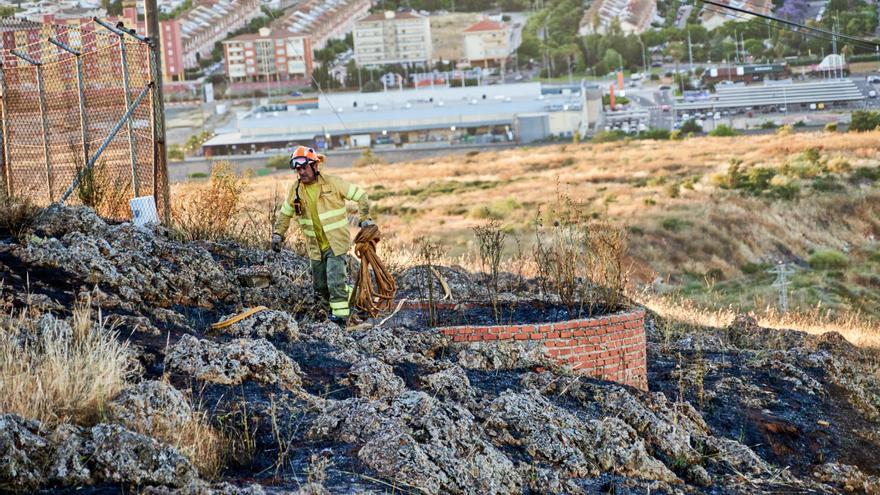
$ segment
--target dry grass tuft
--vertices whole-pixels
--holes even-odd
[[[181,425],[177,425],[173,428],[139,432],[153,437],[175,448],[192,462],[202,477],[209,479],[217,479],[225,465],[230,448],[228,440],[210,425],[208,414],[197,405],[192,404],[193,412],[188,421]]]
[[[838,332],[851,343],[861,347],[880,348],[880,325],[856,312],[831,312],[816,306],[812,311],[780,313],[775,308],[767,308],[755,315],[760,325],[764,328],[797,330],[816,335],[831,332]],[[638,302],[666,319],[691,326],[724,328],[734,320],[737,313],[733,308],[715,309],[708,309],[700,307],[688,300],[643,293],[634,297]]]
[[[35,205],[27,198],[16,198],[8,196],[4,190],[0,188],[0,237],[7,235],[20,242],[35,220],[40,210],[40,208]]]
[[[67,422],[88,425],[98,421],[106,403],[121,390],[136,368],[130,348],[116,339],[116,332],[107,326],[100,313],[94,314],[87,301],[75,308],[70,326],[65,321],[45,319],[39,326],[33,319],[5,316],[0,322],[0,411],[16,414],[52,425]]]

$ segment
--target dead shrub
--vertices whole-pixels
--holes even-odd
[[[193,184],[182,194],[178,194],[172,201],[172,211],[174,226],[185,240],[216,240],[233,238],[238,226],[236,220],[242,211],[242,198],[248,187],[248,179],[236,176],[227,162],[217,162],[212,166],[211,177],[207,183]]]
[[[539,210],[535,228],[535,238],[533,254],[542,293],[555,295],[571,314],[592,316],[598,305],[611,312],[622,309],[625,302],[623,292],[628,281],[628,273],[624,266],[624,256],[626,248],[626,235],[624,230],[605,221],[593,219],[586,206],[560,193],[550,211],[551,224],[545,226]]]

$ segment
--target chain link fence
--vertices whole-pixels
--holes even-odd
[[[113,218],[129,217],[128,201],[135,197],[153,195],[161,217],[167,218],[169,211],[168,182],[163,149],[156,146],[159,131],[153,81],[155,54],[148,40],[97,20],[75,26],[42,24],[7,18],[0,20],[0,64],[0,115],[2,119],[2,152],[0,156],[0,180],[8,196],[26,198],[38,204],[61,202],[83,203],[96,208],[100,214]]]

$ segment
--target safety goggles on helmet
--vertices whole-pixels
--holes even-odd
[[[314,163],[316,161],[311,159],[306,156],[296,156],[290,159],[290,167],[294,169],[301,168]]]

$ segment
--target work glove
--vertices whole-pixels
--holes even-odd
[[[272,251],[276,252],[280,252],[281,248],[281,244],[283,243],[283,238],[280,234],[274,233],[271,238],[271,247]]]
[[[372,225],[376,225],[375,224],[371,219],[366,219],[361,221],[360,220],[359,227],[361,228],[365,228]]]

